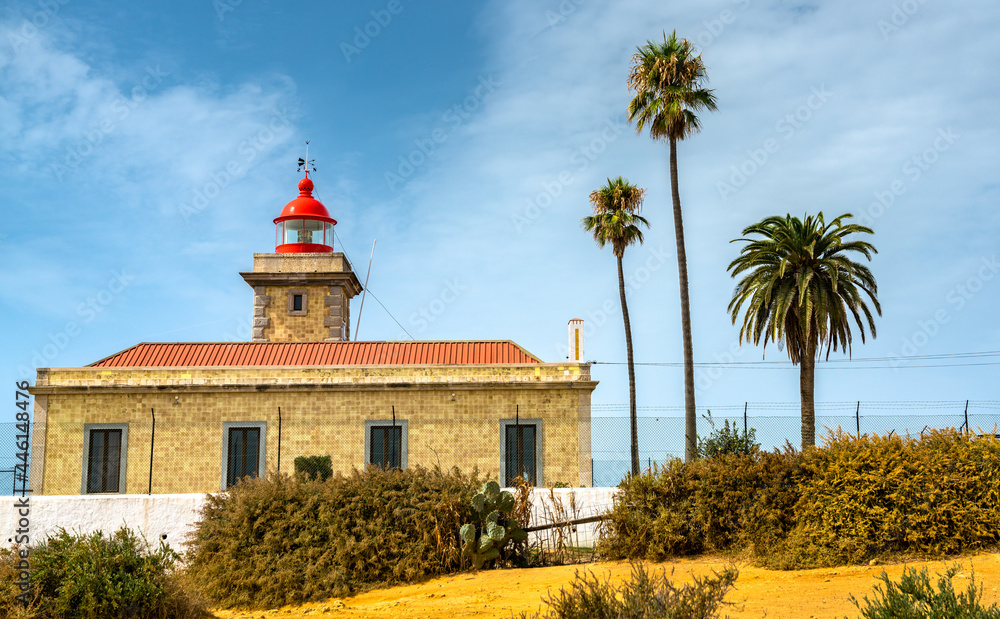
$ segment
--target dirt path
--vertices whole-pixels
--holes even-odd
[[[320,617],[406,619],[445,617],[449,619],[503,617],[508,618],[521,611],[536,611],[548,590],[554,593],[573,580],[576,569],[586,568],[602,577],[608,573],[615,581],[629,578],[631,567],[626,563],[597,563],[589,565],[466,573],[433,579],[420,584],[374,591],[340,600],[277,610],[248,612],[217,611],[217,616],[226,619],[274,618],[303,619]],[[904,565],[856,566],[784,572],[739,565],[740,573],[735,589],[725,599],[736,604],[722,612],[732,618],[804,619],[815,617],[858,617],[859,613],[849,600],[850,593],[859,598],[870,593],[883,568],[897,582]],[[983,604],[1000,603],[1000,554],[981,554],[959,560],[964,569],[955,580],[956,589],[963,590],[974,567],[977,582],[984,585]],[[705,575],[725,567],[727,561],[709,556],[653,565],[656,569],[673,567],[675,580],[690,580],[690,575]],[[953,561],[911,562],[917,569],[926,566],[933,576]]]

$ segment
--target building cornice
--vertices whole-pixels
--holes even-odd
[[[293,273],[240,272],[241,277],[251,286],[302,285],[341,285],[346,287],[349,297],[353,297],[362,292],[362,286],[356,275],[352,272],[315,272]]]
[[[133,385],[58,385],[36,386],[29,389],[33,395],[109,394],[227,393],[296,392],[389,391],[442,391],[517,390],[563,390],[568,389],[594,391],[598,381],[521,381],[409,382],[361,383],[336,382],[264,383],[253,384],[239,383]]]

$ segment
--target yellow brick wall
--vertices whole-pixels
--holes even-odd
[[[269,326],[264,329],[264,337],[273,342],[321,342],[329,337],[329,327],[324,326],[324,318],[328,313],[328,309],[325,305],[325,299],[330,289],[326,286],[267,286],[266,293],[271,299],[265,313],[270,320]],[[307,294],[307,315],[301,316],[288,314],[288,296],[290,290],[305,290]]]
[[[55,368],[39,371],[35,387],[88,388],[227,386],[240,385],[254,386],[295,384],[344,385],[353,388],[358,385],[439,384],[448,385],[456,382],[530,384],[562,383],[568,385],[591,380],[589,364],[511,364],[507,365],[404,365],[385,366],[369,365],[316,367],[195,367],[161,368],[107,368],[99,367]]]
[[[497,478],[500,464],[500,419],[513,419],[516,405],[522,418],[543,418],[543,483],[578,483],[583,461],[589,464],[589,443],[581,448],[581,422],[589,428],[590,389],[545,389],[532,383],[480,388],[419,388],[317,391],[222,391],[168,390],[142,393],[115,393],[109,388],[73,393],[51,393],[48,398],[43,494],[77,494],[81,491],[84,423],[129,423],[126,493],[144,493],[148,491],[151,423],[150,408],[155,409],[157,418],[153,466],[153,493],[215,492],[220,489],[222,475],[223,421],[267,421],[265,467],[269,471],[278,467],[278,407],[281,411],[281,471],[292,471],[295,456],[331,455],[335,471],[347,472],[364,466],[364,420],[390,420],[395,405],[397,420],[408,421],[408,466],[458,466],[465,472],[477,467],[480,472]],[[247,380],[263,377],[258,369],[229,370]],[[140,370],[113,371],[114,379],[127,378]],[[172,375],[178,372],[147,370],[151,374]],[[79,369],[76,374],[96,374],[95,369]],[[222,370],[200,370],[206,373],[227,374]],[[56,375],[56,383],[67,381]]]

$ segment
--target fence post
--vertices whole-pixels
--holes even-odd
[[[860,418],[859,414],[860,410],[860,401],[858,401],[856,411],[856,422],[857,438],[860,439]]]
[[[150,455],[148,490],[148,494],[151,495],[153,472],[153,460],[155,440],[155,427],[156,423],[155,414],[155,410],[151,406],[152,424],[151,436]]]
[[[967,400],[965,405],[964,418],[965,431],[968,432],[970,431],[968,420],[968,410],[969,400]]]
[[[591,487],[596,487],[596,485],[594,479],[594,459],[592,458],[590,459],[591,467]]]
[[[395,439],[396,417],[394,404],[391,406],[392,414],[392,432],[391,445],[393,450],[397,449],[396,448]],[[399,446],[399,468],[402,468],[402,437]],[[390,465],[392,461],[393,455],[389,455],[389,459]]]
[[[745,402],[744,415],[744,439],[746,439],[748,430],[747,429],[747,410],[748,402]]]
[[[280,472],[281,446],[282,422],[282,418],[280,406],[278,408],[278,434],[277,457],[277,471]]]
[[[523,438],[519,426],[519,404],[515,404],[515,443],[514,448],[516,467],[516,476],[524,476],[523,463],[524,456],[523,453]],[[507,453],[500,454],[504,458],[505,472],[505,476],[511,478],[510,471],[506,471]],[[506,445],[506,429],[504,429],[504,440]],[[506,446],[506,449],[509,450],[511,446]],[[506,479],[504,481],[506,486]]]

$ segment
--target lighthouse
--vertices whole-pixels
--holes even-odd
[[[310,161],[300,159],[300,165],[305,168],[305,176],[298,183],[299,195],[287,203],[273,222],[275,226],[275,247],[273,253],[254,253],[253,258],[253,271],[240,274],[254,292],[252,327],[252,340],[256,342],[313,342],[350,341],[350,300],[363,290],[344,253],[335,251],[334,227],[337,223],[323,204],[312,195],[316,185],[310,177]]]
[[[306,175],[298,184],[299,196],[288,203],[277,218],[273,220],[276,228],[275,237],[275,253],[334,253],[334,227],[337,222],[332,218],[324,205],[312,195],[314,183],[308,176],[308,169]]]

